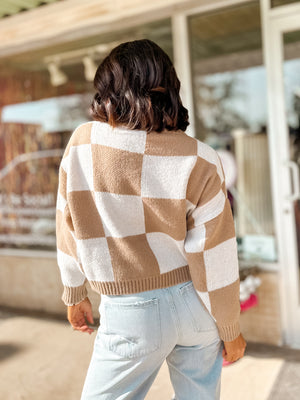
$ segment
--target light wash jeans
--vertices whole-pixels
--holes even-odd
[[[100,312],[100,325],[95,339],[93,353],[86,377],[82,393],[81,400],[139,400],[144,399],[154,380],[162,364],[166,360],[175,394],[176,400],[214,400],[220,398],[220,384],[222,365],[222,355],[223,343],[220,339],[215,322],[198,298],[192,282],[188,281],[171,287],[125,295],[101,295]]]

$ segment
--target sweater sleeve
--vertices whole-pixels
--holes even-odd
[[[85,276],[80,262],[78,257],[77,246],[73,223],[68,203],[67,186],[68,157],[66,154],[68,147],[67,147],[59,167],[59,178],[56,207],[56,234],[57,256],[57,262],[59,267],[64,290],[61,298],[65,305],[71,305],[76,304],[83,300],[87,295],[87,290],[85,286],[87,280]]]
[[[187,232],[185,242],[185,249],[192,279],[196,290],[201,300],[215,320],[222,341],[233,341],[240,333],[239,319],[240,312],[239,292],[240,288],[237,246],[233,216],[225,184],[224,171],[219,156],[215,150],[209,147],[210,162],[198,156],[189,180],[187,190]]]

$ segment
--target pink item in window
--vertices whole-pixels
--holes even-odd
[[[240,303],[241,311],[242,312],[243,312],[257,305],[258,303],[258,299],[257,295],[252,293],[248,299]]]

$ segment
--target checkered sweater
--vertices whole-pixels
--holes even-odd
[[[113,127],[105,123],[95,121],[82,124],[73,132],[65,150],[59,169],[59,181],[56,210],[57,259],[64,288],[62,299],[66,305],[76,304],[87,296],[86,281],[95,292],[112,295],[126,294],[166,287],[191,280],[202,302],[215,320],[221,337],[225,341],[230,341],[239,335],[239,280],[237,250],[234,223],[225,185],[223,168],[216,151],[206,144],[180,131],[147,132]]]

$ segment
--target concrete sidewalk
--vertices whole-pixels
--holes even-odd
[[[39,318],[35,316],[26,316],[0,310],[0,400],[79,400],[86,373],[92,352],[95,333],[88,335],[72,330],[68,322],[47,318]],[[246,355],[243,359],[223,369],[222,379],[221,400],[298,400],[300,391],[300,351],[286,349],[263,345],[248,344]],[[173,392],[168,373],[168,366],[164,363],[154,383],[145,400],[170,400]]]

